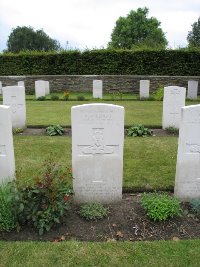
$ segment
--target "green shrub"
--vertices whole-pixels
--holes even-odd
[[[168,127],[165,129],[167,133],[174,134],[179,134],[179,129],[172,127]]]
[[[85,204],[80,207],[80,211],[79,212],[80,216],[87,220],[95,220],[102,219],[104,217],[108,216],[109,212],[108,208],[104,207],[102,204],[98,203],[88,203],[90,204]]]
[[[52,101],[56,101],[59,100],[59,96],[57,95],[51,95],[51,99]]]
[[[69,186],[69,181],[71,178],[71,172],[69,168],[64,171],[59,165],[55,163],[50,159],[45,162],[44,167],[41,173],[36,176],[33,180],[32,185],[24,186],[26,187],[20,186],[18,188],[18,201],[15,202],[14,205],[17,212],[17,218],[20,225],[27,223],[37,229],[41,236],[45,231],[49,231],[56,223],[60,223],[60,219],[61,219],[65,212],[69,208],[70,202],[70,196],[72,192]]]
[[[200,214],[200,199],[193,199],[195,200],[191,200],[189,203],[189,204],[193,211],[197,213],[198,214]]]
[[[47,135],[52,136],[58,135],[62,136],[64,132],[64,130],[62,126],[58,125],[53,125],[48,127],[47,126],[46,131]]]
[[[7,184],[2,184],[0,187],[0,231],[10,231],[14,229],[16,227],[17,223],[17,219],[15,213],[15,212],[13,209],[13,202],[12,183],[5,183]]]
[[[15,128],[11,131],[13,131],[13,134],[23,133],[23,130],[25,129],[19,128]]]
[[[69,98],[70,92],[66,90],[65,90],[63,94],[63,98],[66,102]]]
[[[149,129],[144,127],[144,125],[140,124],[138,125],[133,126],[128,129],[128,136],[138,137],[137,136],[143,137],[152,135],[151,129],[150,131]]]
[[[155,221],[163,221],[168,219],[168,218],[176,216],[181,215],[182,209],[181,211],[180,203],[177,199],[165,193],[143,193],[141,199],[141,205],[145,210],[147,214],[150,218],[151,219]]]
[[[38,101],[45,101],[46,99],[46,97],[45,96],[41,96],[36,99]]]
[[[85,99],[86,98],[82,95],[78,95],[77,98],[78,101],[84,101]]]
[[[153,92],[152,96],[154,100],[158,101],[162,101],[164,96],[164,88],[165,87],[161,86],[154,92]]]

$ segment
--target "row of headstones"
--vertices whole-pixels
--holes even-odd
[[[73,180],[74,200],[78,203],[96,202],[107,203],[111,203],[121,201],[122,197],[123,157],[124,135],[124,107],[110,104],[86,104],[72,107],[71,117],[72,121],[72,156]],[[176,171],[175,186],[175,196],[182,200],[188,200],[200,198],[200,105],[194,105],[181,108],[181,119]],[[12,129],[11,111],[10,107],[0,104],[0,182],[4,181],[7,177],[14,177],[15,173],[15,164],[13,144]]]

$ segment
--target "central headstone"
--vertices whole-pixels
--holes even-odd
[[[191,106],[183,107],[182,109],[180,129],[179,132],[179,144],[178,149],[176,171],[175,191],[175,196],[184,201],[188,201],[194,199],[200,199],[200,105],[193,105]]]
[[[186,88],[177,86],[167,86],[169,87],[164,87],[164,91],[163,108],[162,125],[163,129],[166,129],[168,127],[173,127],[179,129],[179,127],[181,116],[181,107],[185,106],[185,100],[186,92]]]
[[[105,203],[111,203],[121,201],[122,197],[123,156],[124,128],[124,108],[120,106],[108,104],[87,104],[83,105],[72,107],[72,158],[73,180],[74,198],[75,202],[80,203],[96,202]]]
[[[93,98],[98,98],[102,99],[103,95],[103,84],[102,80],[93,80]]]
[[[189,81],[188,82],[188,89],[187,98],[190,99],[194,100],[197,99],[198,89],[198,81],[191,80]]]
[[[50,94],[50,90],[49,81],[45,81],[45,95],[49,95]]]
[[[46,95],[46,81],[42,80],[39,80],[35,81],[35,91],[36,99],[38,98]]]
[[[140,80],[140,97],[141,101],[143,99],[148,99],[149,97],[149,93],[150,81],[148,80]]]
[[[15,178],[15,165],[14,152],[13,143],[12,128],[11,111],[10,107],[2,105],[0,105],[0,184],[7,181],[7,180],[11,180]]]

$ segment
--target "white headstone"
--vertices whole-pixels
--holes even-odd
[[[36,81],[35,82],[35,91],[36,99],[42,96],[45,96],[46,94],[46,81],[40,80]]]
[[[178,129],[179,127],[180,120],[181,116],[181,107],[185,106],[185,100],[186,92],[186,88],[177,86],[167,86],[169,87],[164,87],[163,109],[162,124],[163,129],[164,129],[168,127],[173,127]]]
[[[96,202],[105,203],[111,203],[121,201],[122,197],[123,158],[124,126],[124,107],[110,104],[84,104],[86,105],[72,106],[72,156],[73,182],[74,198],[75,202],[80,203]]]
[[[46,95],[50,94],[50,92],[49,81],[45,81],[45,93]]]
[[[18,86],[22,86],[25,87],[25,85],[24,81],[19,81],[18,84]]]
[[[149,93],[150,81],[148,80],[140,80],[140,99],[145,99],[149,98]]]
[[[0,184],[7,181],[7,180],[11,180],[15,178],[15,165],[14,152],[13,143],[12,128],[11,111],[10,107],[2,105],[0,105]]]
[[[98,98],[102,99],[103,95],[103,84],[102,80],[93,80],[93,98]]]
[[[200,103],[199,105],[195,105],[183,107],[181,111],[181,121],[179,133],[179,141],[177,158],[176,173],[175,188],[174,192],[176,197],[177,197],[181,200],[186,201],[193,199],[200,199]]]
[[[5,86],[7,87],[3,87],[3,105],[6,105],[11,107],[12,121],[12,127],[15,128],[25,128],[26,126],[26,112],[25,93],[25,88],[21,86]]]
[[[188,82],[188,87],[187,98],[190,99],[194,100],[197,99],[198,89],[198,81],[191,80],[189,81]]]
[[[2,82],[0,80],[0,94],[2,94]]]

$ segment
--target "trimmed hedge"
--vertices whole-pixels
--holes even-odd
[[[125,50],[92,50],[83,52],[77,51],[67,51],[59,53],[40,53],[34,52],[15,54],[0,54],[0,76],[17,75],[17,76],[24,75],[159,75],[182,76],[200,76],[200,51],[171,50],[149,51],[134,51],[136,52]]]

